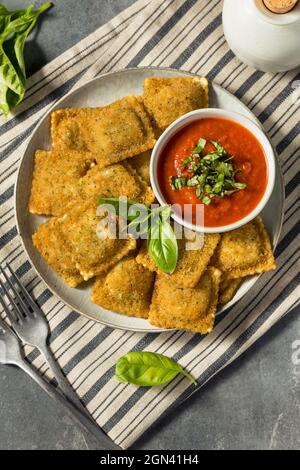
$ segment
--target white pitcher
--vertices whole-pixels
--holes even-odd
[[[296,68],[300,65],[300,0],[291,11],[283,14],[273,13],[267,8],[262,0],[224,0],[223,11],[223,22],[224,34],[229,46],[237,57],[244,62],[260,70],[273,73],[282,72]]]

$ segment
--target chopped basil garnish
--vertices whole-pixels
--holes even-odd
[[[172,177],[171,175],[170,180],[170,184],[172,188],[173,189],[175,190],[180,189],[185,186],[186,186],[187,182],[187,178],[183,177]]]
[[[195,154],[200,154],[203,150],[206,144],[206,140],[202,138],[201,137],[198,141],[197,146],[193,151],[192,153]]]
[[[189,173],[190,177],[177,176],[170,176],[170,184],[173,190],[179,190],[184,187],[195,187],[196,195],[204,204],[209,205],[214,197],[220,197],[229,196],[235,192],[246,188],[246,184],[235,181],[235,174],[242,170],[234,168],[231,162],[232,158],[218,141],[209,141],[214,147],[214,151],[203,155],[202,154],[206,144],[206,140],[200,137],[196,147],[188,157],[181,162],[182,169]]]
[[[186,157],[188,158],[182,161],[182,165],[187,165],[187,164],[192,162],[193,161],[193,157],[192,156],[188,156],[190,157]]]

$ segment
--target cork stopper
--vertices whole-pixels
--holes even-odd
[[[293,9],[296,4],[299,0],[263,0],[264,3],[267,8],[271,11],[278,14],[283,14],[288,12]]]

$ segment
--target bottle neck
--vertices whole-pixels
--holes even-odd
[[[299,0],[263,0],[263,2],[268,9],[272,12],[276,14],[284,14],[290,11],[294,8],[298,1]]]
[[[267,8],[266,4],[267,0],[242,0],[247,2],[247,6],[251,8],[253,14],[258,18],[263,21],[277,25],[286,25],[300,21],[300,1],[296,0],[294,3],[293,8],[289,11],[285,13],[276,13]],[[283,3],[280,4],[283,5]]]

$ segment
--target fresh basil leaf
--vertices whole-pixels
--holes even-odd
[[[181,365],[176,362],[172,359],[164,355],[156,353],[144,351],[145,352],[130,352],[118,359],[115,368],[115,377],[122,383],[131,383],[140,386],[150,387],[163,385],[171,381],[179,374],[183,375],[189,379],[193,384],[198,385],[194,378],[183,369]]]
[[[129,233],[135,237],[133,238],[135,238],[148,233],[149,228],[149,224],[148,220],[151,216],[149,215],[145,217],[138,217],[130,222],[129,224],[124,227],[124,229],[127,229],[128,233]]]
[[[146,205],[142,204],[126,198],[118,197],[112,197],[108,198],[98,197],[98,205],[104,205],[106,210],[114,209],[114,213],[118,216],[123,217],[125,220],[132,221],[141,215],[146,217],[149,213],[149,210]]]
[[[6,15],[10,15],[10,13],[4,5],[0,4],[0,16]]]
[[[126,198],[107,198],[99,197],[98,200],[99,205],[130,222],[126,228],[134,230],[140,235],[144,235],[148,230],[148,250],[155,263],[165,272],[172,273],[175,269],[178,257],[178,249],[177,240],[174,234],[173,230],[168,221],[171,209],[170,206],[157,207],[151,210],[145,205],[135,202]]]
[[[159,208],[159,212],[163,221],[169,219],[171,212],[171,207],[170,205],[166,205]]]
[[[26,78],[24,59],[23,54],[26,38],[35,25],[39,15],[53,4],[47,2],[34,11],[32,4],[25,10],[18,10],[11,12],[4,8],[0,8],[0,103],[0,110],[6,115],[23,100],[25,94]]]
[[[22,78],[17,73],[10,59],[6,54],[2,44],[0,43],[1,50],[0,51],[0,71],[1,83],[18,95],[23,95],[25,90],[24,85]]]
[[[160,216],[151,221],[151,226],[148,235],[148,250],[151,257],[157,265],[163,272],[171,274],[175,270],[178,258],[178,249],[177,240],[170,224],[166,220],[162,220]]]

